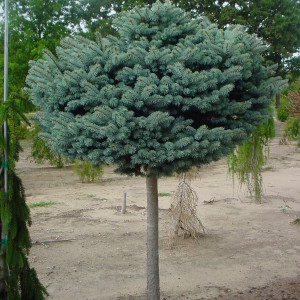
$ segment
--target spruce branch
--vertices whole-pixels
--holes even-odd
[[[98,31],[97,30],[95,34],[96,38],[96,41],[99,46],[100,46],[100,50],[103,50],[103,46],[101,33]]]
[[[80,51],[82,51],[82,47],[78,46],[81,44],[79,43],[77,43],[72,39],[68,37],[66,38],[61,41],[61,45],[66,48],[74,48]]]
[[[258,46],[262,44],[261,43],[260,41],[256,43],[249,49],[252,51]]]
[[[225,49],[225,60],[227,60],[228,52],[228,47],[229,45],[227,41]]]
[[[45,56],[52,61],[57,68],[57,70],[61,71],[59,66],[56,61],[54,56],[49,50],[45,49],[43,51],[43,55]]]
[[[145,18],[141,15],[140,10],[140,9],[136,7],[134,10],[140,17],[141,22],[142,21],[145,21]]]
[[[154,56],[156,61],[158,60],[156,54],[154,50],[154,47],[151,47],[151,50]]]
[[[100,116],[100,114],[104,115],[106,118],[110,120],[111,119],[111,115],[108,113],[110,112],[106,113],[102,110],[99,110],[101,109],[97,107],[96,106],[95,111],[97,111],[99,116]],[[106,110],[109,110],[107,107]]]
[[[36,86],[37,86],[38,82],[37,84],[37,81],[33,80],[32,78],[28,76],[26,79],[26,82],[30,83]]]
[[[212,44],[212,40],[210,36],[206,30],[205,32],[209,39]]]
[[[36,68],[35,66],[34,71],[42,76],[39,77],[45,77],[48,81],[52,81],[52,78],[48,76],[48,74],[39,68],[37,66]]]

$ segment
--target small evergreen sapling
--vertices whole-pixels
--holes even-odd
[[[32,62],[27,81],[32,102],[42,110],[38,114],[41,136],[51,148],[70,160],[76,159],[89,161],[95,164],[114,164],[119,173],[146,176],[148,221],[147,236],[147,273],[148,299],[159,299],[158,234],[158,208],[157,177],[178,172],[185,172],[192,167],[210,163],[233,151],[236,145],[245,141],[258,125],[267,118],[271,95],[277,92],[283,83],[279,77],[273,77],[275,68],[263,66],[262,52],[266,49],[255,36],[245,33],[241,26],[232,26],[223,31],[205,19],[192,19],[189,14],[169,3],[157,2],[150,7],[137,8],[119,15],[112,24],[118,33],[118,37],[109,36],[103,39],[99,34],[95,42],[79,37],[65,38],[56,50],[57,57],[48,51],[44,51],[44,59]]]

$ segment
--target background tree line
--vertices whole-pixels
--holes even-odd
[[[115,33],[110,23],[116,13],[131,8],[136,5],[153,4],[155,0],[133,0],[127,1],[115,0],[111,1],[103,0],[31,0],[27,1],[21,0],[11,0],[9,6],[10,17],[9,34],[9,91],[10,97],[25,99],[21,89],[25,86],[25,78],[28,72],[28,61],[40,58],[44,48],[54,51],[60,40],[67,35],[80,34],[93,39],[95,31],[100,31],[103,36]],[[243,24],[249,33],[255,33],[264,40],[268,47],[266,58],[278,64],[280,76],[289,73],[292,80],[300,75],[300,58],[292,56],[300,49],[300,3],[296,0],[277,0],[247,1],[243,0],[231,1],[220,0],[216,1],[205,0],[201,1],[173,0],[175,4],[189,12],[195,17],[204,15],[224,29],[228,24]],[[3,70],[4,49],[3,42],[0,46],[0,68]],[[4,21],[2,17],[0,25],[0,32],[1,40],[4,40]],[[1,73],[0,84],[1,98],[3,94],[3,71]],[[0,4],[3,12],[4,0],[1,0]]]

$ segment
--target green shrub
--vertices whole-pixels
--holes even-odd
[[[84,161],[80,161],[76,160],[74,164],[73,170],[79,177],[82,183],[86,182],[89,183],[89,182],[93,182],[97,179],[99,179],[102,177],[103,173],[103,166],[101,165],[96,166],[88,162]]]
[[[281,98],[279,107],[277,109],[277,118],[278,120],[283,122],[287,120],[289,116],[289,109],[288,98],[282,95]]]
[[[295,219],[292,223],[296,225],[300,225],[300,218],[296,218],[298,219]]]
[[[21,123],[18,127],[18,135],[19,139],[26,139],[30,137],[31,135],[31,133],[29,129],[27,124],[25,124]]]
[[[31,156],[36,163],[40,164],[46,161],[47,161],[52,165],[57,167],[58,168],[63,168],[65,164],[65,160],[58,154],[52,152],[51,150],[39,136],[39,129],[38,127],[35,123],[31,132],[32,141],[31,150]]]
[[[300,118],[295,118],[291,117],[286,124],[286,126],[284,132],[285,137],[286,137],[290,140],[295,140],[298,142],[298,146],[300,146]]]

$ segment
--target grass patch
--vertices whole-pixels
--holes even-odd
[[[87,194],[87,197],[90,198],[95,198],[97,196],[93,194]]]
[[[161,197],[167,197],[172,195],[169,193],[158,193],[158,196]]]
[[[296,218],[298,219],[295,219],[292,223],[296,225],[300,225],[300,218]]]
[[[292,207],[286,204],[283,206],[281,206],[279,207],[283,213],[287,213],[289,209],[290,211],[292,209]]]
[[[52,201],[48,202],[41,201],[39,202],[32,203],[28,205],[30,207],[28,208],[44,207],[49,207],[55,204],[56,204],[56,203]]]

